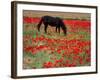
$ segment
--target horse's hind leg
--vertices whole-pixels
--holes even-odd
[[[40,31],[40,26],[38,26],[38,31]]]
[[[46,23],[45,25],[45,29],[44,27],[45,33],[47,33],[47,29],[48,25]]]
[[[57,26],[56,28],[56,33],[57,31]]]
[[[43,19],[41,19],[37,26],[38,31],[40,31],[40,27],[42,23]]]

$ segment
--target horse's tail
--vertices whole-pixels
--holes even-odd
[[[43,19],[42,17],[41,19],[37,26],[38,30],[39,31],[40,31],[40,27],[42,23]]]

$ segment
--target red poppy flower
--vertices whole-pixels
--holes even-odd
[[[50,62],[45,62],[43,66],[46,68],[50,68],[53,67],[53,63],[49,61]]]

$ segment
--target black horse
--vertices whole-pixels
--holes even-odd
[[[40,31],[40,27],[42,23],[44,24],[45,28],[44,27],[45,33],[47,33],[47,29],[48,25],[53,26],[51,27],[56,27],[56,33],[58,30],[60,34],[60,26],[66,36],[66,28],[64,23],[62,19],[58,17],[44,16],[43,16],[40,21],[37,27],[38,27],[38,31]]]

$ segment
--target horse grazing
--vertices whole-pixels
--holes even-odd
[[[38,25],[37,24],[38,30],[39,31],[40,31],[40,27],[43,22],[45,28],[44,29],[46,34],[47,32],[47,28],[49,24],[51,27],[56,27],[56,33],[58,30],[60,34],[60,26],[61,28],[62,29],[64,34],[66,35],[66,28],[64,23],[62,19],[58,17],[44,16],[43,16],[40,21]]]

